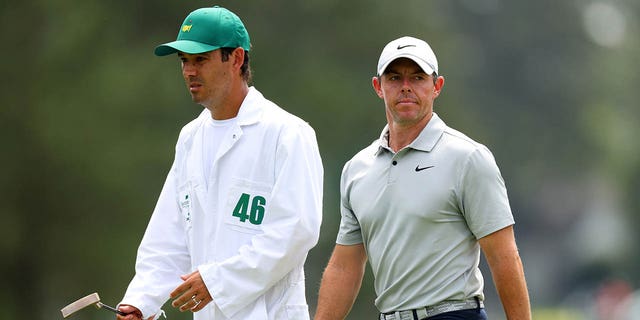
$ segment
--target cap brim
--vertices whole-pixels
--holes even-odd
[[[154,51],[155,55],[159,56],[163,56],[175,53],[179,51],[184,52],[190,54],[197,54],[215,50],[220,48],[219,47],[206,44],[190,40],[178,40],[171,42],[167,43],[157,46]]]
[[[378,71],[378,76],[382,75],[387,68],[390,63],[400,58],[407,58],[413,61],[426,73],[430,75],[434,73],[435,71],[433,66],[426,62],[421,59],[417,58],[415,55],[406,53],[404,54],[400,54],[389,59]]]

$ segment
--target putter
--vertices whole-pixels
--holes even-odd
[[[122,316],[126,316],[127,314],[107,305],[100,302],[100,298],[98,293],[93,293],[82,298],[77,300],[61,309],[62,314],[63,318],[68,318],[68,317],[85,308],[92,305],[99,309],[102,308],[110,311]]]

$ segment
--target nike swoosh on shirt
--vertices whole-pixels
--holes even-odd
[[[417,172],[427,169],[432,168],[435,166],[430,166],[422,167],[422,168],[418,166],[416,166],[415,171]]]

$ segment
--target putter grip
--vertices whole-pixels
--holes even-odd
[[[127,314],[115,308],[100,302],[99,301],[99,306],[102,308],[106,309],[115,313],[122,316],[126,316]]]

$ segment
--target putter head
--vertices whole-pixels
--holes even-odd
[[[67,318],[77,312],[89,306],[94,306],[100,308],[99,304],[100,300],[98,293],[93,293],[82,298],[75,301],[61,309],[62,314],[63,318]]]

